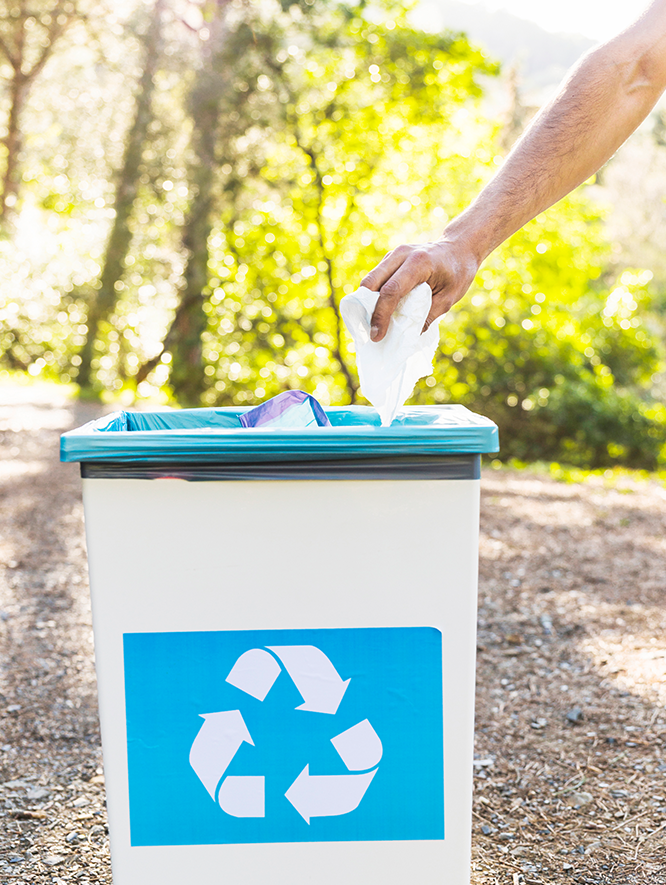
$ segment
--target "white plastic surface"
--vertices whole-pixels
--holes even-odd
[[[387,885],[469,885],[472,779],[479,482],[475,481],[382,481],[188,482],[176,480],[85,479],[83,483],[114,885],[220,885],[366,885],[374,881]],[[363,627],[435,626],[443,633],[445,804],[445,840],[435,841],[249,844],[134,848],[130,845],[122,639],[123,632]],[[260,784],[234,784],[233,806],[245,814],[261,812]],[[300,572],[275,570],[285,545],[298,542]],[[303,790],[294,799],[307,805],[307,776],[304,772]],[[318,572],[316,587],[307,577]]]

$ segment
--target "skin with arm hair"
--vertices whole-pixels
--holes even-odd
[[[498,173],[463,213],[449,224],[437,242],[400,246],[392,251],[362,280],[362,285],[380,294],[372,319],[372,339],[377,342],[385,336],[391,316],[401,298],[420,282],[427,282],[433,291],[432,304],[425,329],[466,294],[483,260],[508,237],[595,173],[644,120],[666,87],[666,0],[655,0],[630,28],[586,54],[569,74],[555,98],[540,111],[512,150]]]

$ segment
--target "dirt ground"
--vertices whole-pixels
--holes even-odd
[[[567,485],[535,472],[486,470],[483,479],[478,656],[477,730],[472,885],[530,885],[573,882],[606,885],[666,885],[666,495],[662,484],[633,478],[601,477]],[[52,386],[25,387],[0,384],[0,884],[7,885],[111,883],[78,466],[58,464],[58,434],[95,416],[100,410],[73,402]]]

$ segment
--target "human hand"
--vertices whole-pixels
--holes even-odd
[[[362,280],[361,285],[380,293],[371,322],[371,339],[376,342],[382,340],[386,334],[390,319],[400,300],[419,283],[427,282],[432,291],[432,305],[425,322],[423,331],[427,330],[434,320],[445,313],[464,296],[471,285],[481,262],[471,249],[459,241],[449,239],[418,245],[402,245],[388,253],[376,267]]]

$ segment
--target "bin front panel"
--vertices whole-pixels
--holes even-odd
[[[375,878],[392,885],[416,880],[422,885],[468,885],[469,871],[479,482],[474,480],[196,482],[86,478],[84,491],[114,885],[176,885],[191,880],[207,885],[224,881],[233,885],[364,885]],[[319,649],[343,683],[350,680],[335,712],[295,709],[308,701],[302,669],[316,682],[325,670],[303,666],[284,649]],[[302,736],[270,741],[271,730],[302,718],[310,723]],[[245,738],[220,775],[205,746],[215,734],[222,764],[241,736]],[[226,681],[245,652],[257,652],[251,671]],[[341,777],[335,809],[326,777]],[[233,832],[237,841],[223,843],[220,834]],[[307,769],[289,801],[285,796]],[[340,815],[310,813],[343,808]],[[184,805],[193,801],[190,824]],[[403,815],[399,802],[412,803]]]

